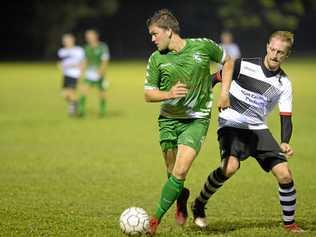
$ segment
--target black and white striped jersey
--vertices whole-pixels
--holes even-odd
[[[275,71],[270,71],[264,66],[262,58],[243,58],[235,61],[235,66],[230,91],[230,99],[231,107],[223,111],[219,115],[219,128],[227,126],[232,127],[248,129],[264,129],[268,128],[266,124],[266,116],[272,111],[277,103],[281,115],[291,115],[292,111],[292,86],[287,76],[282,69]]]

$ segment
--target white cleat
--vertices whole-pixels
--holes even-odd
[[[206,228],[208,224],[207,221],[207,219],[206,218],[198,217],[194,219],[194,223],[199,227],[202,228]]]

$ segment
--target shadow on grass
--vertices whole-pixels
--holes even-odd
[[[243,229],[264,228],[270,229],[273,228],[277,228],[281,226],[281,225],[280,221],[274,220],[246,220],[242,219],[244,220],[235,221],[231,222],[232,221],[216,221],[214,222],[210,221],[208,226],[206,228],[202,229],[194,225],[193,224],[188,227],[188,230],[190,230],[191,234],[195,234],[197,235],[201,234],[214,235],[226,234],[230,232]]]

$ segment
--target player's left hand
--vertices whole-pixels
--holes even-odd
[[[281,143],[280,147],[283,153],[285,153],[287,157],[289,157],[293,156],[294,152],[290,145],[286,143]]]
[[[217,104],[219,112],[221,112],[226,109],[230,107],[230,103],[229,96],[228,94],[221,94],[218,101],[218,104]]]

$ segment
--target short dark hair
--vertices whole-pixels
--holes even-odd
[[[147,27],[149,27],[154,24],[161,28],[166,29],[171,29],[174,33],[179,34],[180,34],[180,28],[179,23],[176,17],[167,9],[162,9],[155,12],[154,15],[147,20]]]

